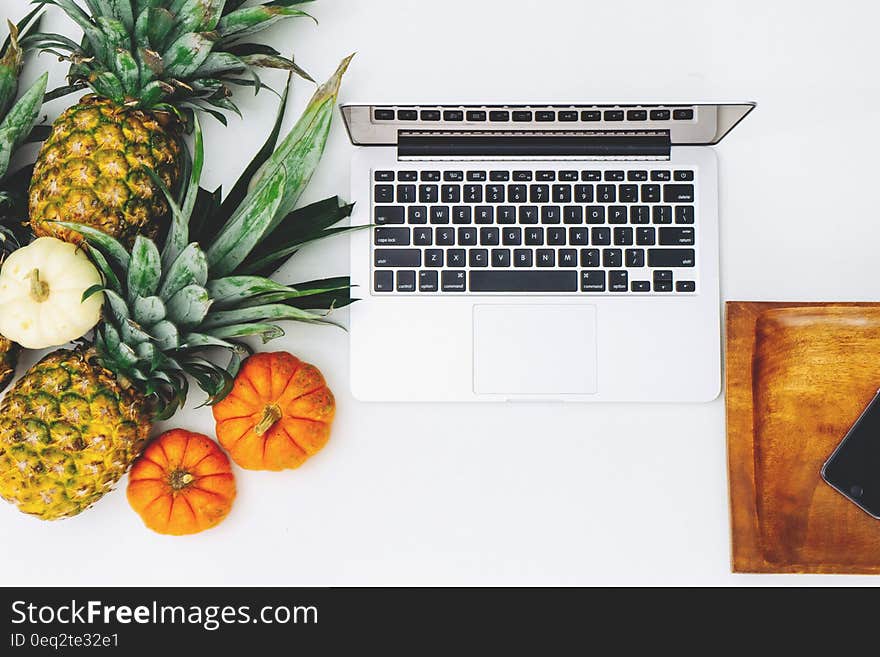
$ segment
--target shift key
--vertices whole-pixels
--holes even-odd
[[[406,267],[408,268],[421,266],[421,250],[417,249],[375,249],[374,254],[376,267]]]
[[[694,202],[694,184],[667,184],[663,186],[663,195],[664,203],[690,203]]]
[[[648,250],[648,267],[668,268],[677,267],[695,267],[695,249],[660,249],[654,248]]]

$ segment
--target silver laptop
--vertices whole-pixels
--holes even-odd
[[[352,142],[358,147],[352,166],[353,223],[374,225],[370,230],[355,233],[351,241],[351,272],[360,300],[351,307],[351,382],[356,398],[377,401],[708,401],[718,396],[721,384],[717,163],[712,147],[754,108],[752,103],[735,104],[615,105],[344,105],[341,110]]]

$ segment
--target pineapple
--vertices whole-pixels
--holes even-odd
[[[350,302],[348,278],[335,278],[288,286],[266,277],[304,244],[351,228],[329,228],[352,211],[335,198],[293,210],[323,152],[342,75],[349,61],[345,60],[332,78],[318,90],[298,123],[273,153],[287,95],[269,140],[221,204],[221,190],[210,193],[198,187],[203,160],[201,133],[196,120],[193,166],[179,206],[164,186],[160,186],[174,217],[162,249],[146,236],[137,236],[129,253],[120,242],[93,227],[65,222],[62,227],[82,232],[92,257],[105,276],[105,285],[86,291],[86,295],[105,293],[105,319],[98,327],[92,344],[54,352],[25,374],[0,402],[0,495],[27,513],[49,520],[77,515],[105,494],[120,479],[146,443],[153,421],[171,416],[186,400],[189,376],[209,395],[208,404],[227,395],[242,359],[250,353],[241,338],[260,335],[264,341],[284,334],[277,322],[288,320],[325,324],[330,308]],[[219,347],[233,356],[224,368],[211,359]]]
[[[43,76],[16,102],[19,76],[23,65],[23,50],[19,43],[19,37],[26,37],[28,32],[39,23],[38,10],[32,12],[17,25],[9,22],[9,34],[0,48],[0,266],[8,254],[17,248],[22,237],[20,226],[24,218],[23,199],[29,175],[28,168],[8,174],[11,158],[16,148],[24,142],[32,130],[40,109],[47,82],[47,76]],[[0,335],[0,390],[4,389],[13,377],[19,350],[18,345]]]
[[[306,0],[283,0],[254,7],[241,7],[244,0],[88,0],[83,8],[74,0],[53,0],[84,32],[83,46],[57,34],[35,34],[28,42],[71,62],[70,85],[57,94],[89,87],[92,92],[59,116],[37,159],[29,192],[30,222],[36,236],[53,236],[78,243],[81,239],[79,232],[58,226],[57,221],[73,222],[98,228],[130,247],[138,233],[155,239],[168,219],[168,205],[150,171],[170,190],[176,187],[185,167],[180,137],[194,110],[206,111],[225,123],[221,110],[239,111],[230,99],[232,85],[263,86],[255,72],[256,66],[302,71],[269,46],[247,42],[246,38],[284,18],[308,15],[293,6]]]

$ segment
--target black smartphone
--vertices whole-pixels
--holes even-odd
[[[861,415],[823,466],[821,472],[822,479],[874,518],[880,520],[880,390]]]

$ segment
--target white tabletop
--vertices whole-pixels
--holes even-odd
[[[729,560],[728,497],[723,400],[701,405],[537,405],[360,404],[349,392],[347,335],[338,329],[289,325],[288,335],[267,347],[288,350],[321,367],[338,399],[338,415],[328,447],[298,470],[281,473],[236,472],[240,494],[229,520],[213,530],[190,538],[163,537],[146,530],[125,500],[124,483],[89,511],[72,520],[45,524],[0,504],[0,585],[336,585],[847,584],[876,583],[870,578],[731,575]],[[466,0],[427,3],[404,0],[318,1],[311,9],[320,20],[272,28],[272,42],[321,79],[348,53],[358,51],[344,84],[342,102],[756,100],[758,108],[717,147],[720,159],[722,297],[726,300],[874,300],[878,295],[877,222],[878,81],[877,7],[868,3],[773,2],[710,2]],[[269,94],[253,97],[246,89],[238,95],[246,120],[233,117],[227,130],[207,119],[208,183],[232,182],[267,131],[276,105]],[[303,201],[348,194],[351,147],[338,120],[322,164]],[[285,282],[347,273],[347,241],[340,239],[310,247],[284,270]],[[168,424],[213,434],[213,418],[194,392],[189,407]],[[311,93],[309,84],[297,85],[289,126]],[[39,60],[60,83],[65,69],[48,55]],[[52,8],[47,27],[72,33],[70,25]],[[6,0],[4,10],[23,16],[27,0]]]

